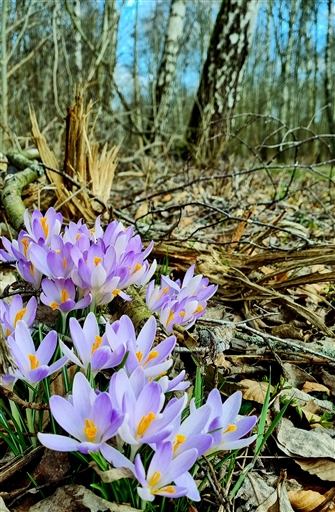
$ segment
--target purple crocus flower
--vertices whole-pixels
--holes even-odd
[[[203,429],[208,422],[208,418],[211,412],[211,407],[208,403],[197,409],[193,407],[188,417],[181,422],[176,420],[174,423],[174,429],[169,438],[173,446],[173,458],[190,449],[196,448],[198,453],[198,457],[202,456],[210,447],[212,445],[213,439],[211,435],[203,433]]]
[[[116,435],[118,429],[122,424],[124,417],[120,412],[113,407],[109,394],[105,392],[96,394],[83,374],[77,373],[74,378],[72,394],[68,399],[58,396],[52,396],[49,403],[52,414],[61,427],[74,438],[71,438],[67,436],[43,433],[38,433],[38,438],[43,445],[50,449],[60,451],[78,451],[85,454],[89,452],[103,451],[107,441]],[[115,450],[109,447],[108,453]]]
[[[64,354],[77,365],[87,371],[89,365],[93,377],[101,370],[118,366],[123,360],[126,350],[125,345],[118,345],[113,352],[111,348],[105,341],[101,335],[100,337],[98,322],[93,312],[90,312],[86,318],[82,328],[79,323],[75,318],[71,318],[69,323],[71,335],[78,357],[63,342],[59,342]]]
[[[257,416],[243,417],[238,416],[242,401],[242,394],[239,390],[232,395],[222,404],[220,393],[217,389],[213,389],[208,395],[207,402],[211,407],[211,413],[204,431],[212,436],[213,442],[211,446],[204,455],[209,455],[215,452],[220,451],[233,450],[243,448],[251,444],[257,438],[257,434],[246,438],[242,438],[253,429],[257,421]]]
[[[50,307],[54,310],[59,310],[61,313],[66,314],[74,310],[83,309],[91,303],[91,297],[89,293],[88,295],[76,302],[76,288],[71,279],[55,279],[54,281],[50,279],[43,279],[42,284],[41,282],[43,292],[40,297],[42,303]]]
[[[173,498],[177,498],[192,493],[192,499],[196,501],[200,500],[194,481],[191,489],[186,486],[172,484],[187,473],[190,468],[194,465],[198,454],[196,449],[192,449],[184,452],[173,459],[173,446],[171,442],[165,442],[158,445],[157,450],[154,454],[146,473],[139,453],[136,457],[134,462],[135,470],[135,475],[142,487],[137,488],[138,493],[142,500],[147,501],[153,501],[157,495]],[[183,483],[188,481],[186,478]]]
[[[26,229],[29,237],[36,243],[40,245],[47,244],[45,245],[50,245],[51,238],[55,235],[59,235],[62,224],[62,216],[60,213],[56,213],[55,209],[51,207],[47,211],[44,216],[39,210],[34,210],[30,220],[29,216],[28,209],[24,212],[24,220]]]
[[[3,325],[4,334],[6,338],[7,337],[12,334],[16,327],[18,321],[23,320],[29,328],[35,320],[37,305],[37,301],[35,297],[31,297],[31,298],[24,307],[22,296],[18,294],[13,297],[12,301],[9,305],[4,301],[0,300],[0,320]]]
[[[155,378],[165,373],[170,368],[173,363],[172,358],[168,359],[176,343],[176,339],[175,336],[171,336],[153,347],[155,339],[157,327],[157,323],[155,318],[151,316],[144,325],[137,338],[133,337],[129,340],[128,346],[129,352],[125,367],[129,375],[139,366],[143,367],[145,376],[148,377]]]
[[[37,244],[32,244],[30,252],[30,259],[37,269],[46,276],[54,279],[61,278],[68,278],[74,267],[74,263],[71,257],[72,244],[68,242],[65,244],[60,236],[55,235],[51,240],[51,245],[49,247],[45,245],[41,246]]]
[[[53,356],[57,346],[57,335],[56,331],[51,331],[42,341],[37,350],[36,350],[28,327],[23,320],[18,320],[15,332],[15,339],[10,335],[7,341],[17,367],[13,370],[12,374],[17,378],[25,381],[34,386],[43,379],[60,369],[67,362],[67,358],[63,357],[49,366],[48,364]]]
[[[180,399],[173,399],[168,403],[163,412],[162,411],[165,399],[161,386],[156,382],[149,382],[143,386],[143,380],[139,379],[129,380],[123,368],[116,373],[112,377],[109,391],[111,395],[113,403],[117,404],[125,415],[125,421],[118,432],[122,440],[134,447],[133,454],[142,443],[159,443],[168,437],[174,428],[174,421],[179,416],[186,405],[187,399],[186,394]],[[143,370],[139,368],[136,370],[138,377]],[[136,390],[134,384],[138,386]]]

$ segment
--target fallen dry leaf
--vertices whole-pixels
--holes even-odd
[[[281,449],[288,455],[312,458],[327,457],[333,460],[335,459],[335,439],[331,438],[326,429],[317,429],[309,431],[294,427],[292,423],[284,417],[277,431],[277,440]]]
[[[255,401],[258,403],[263,404],[269,384],[266,382],[259,382],[247,379],[245,379],[240,382],[242,394],[244,399],[247,400]],[[273,386],[271,386],[271,391],[273,391]]]
[[[306,381],[304,385],[303,386],[302,391],[307,393],[316,392],[325,392],[329,397],[330,395],[330,390],[325,386],[316,382],[314,382]]]
[[[313,475],[317,475],[321,480],[328,481],[335,481],[335,461],[327,458],[319,458],[315,459],[305,458],[303,459],[295,459],[295,462],[305,471]]]
[[[310,512],[327,500],[327,496],[329,493],[329,491],[323,495],[315,491],[309,490],[303,490],[299,491],[289,491],[288,493],[291,504],[296,511],[303,512]],[[321,509],[320,512],[324,512],[330,509],[330,503],[326,503],[324,508]]]

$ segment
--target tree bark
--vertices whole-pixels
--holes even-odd
[[[172,0],[171,2],[168,26],[166,34],[162,60],[159,68],[156,89],[154,110],[155,108],[153,128],[154,134],[151,140],[157,140],[166,123],[172,92],[173,81],[176,75],[177,61],[179,52],[181,36],[182,36],[185,17],[186,8],[184,0]]]
[[[196,98],[193,107],[190,119],[186,138],[193,148],[194,156],[202,158],[209,158],[216,160],[224,148],[229,130],[229,117],[232,113],[237,100],[243,74],[243,70],[248,51],[259,6],[259,2],[254,2],[250,0],[223,0],[221,6],[212,35]]]

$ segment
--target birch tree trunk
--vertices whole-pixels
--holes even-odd
[[[5,134],[4,129],[6,129],[8,124],[8,92],[7,69],[8,64],[7,49],[7,11],[8,7],[7,0],[3,0],[2,4],[1,37],[1,65],[2,89],[1,94],[2,100],[1,104],[2,108],[2,120],[3,126],[0,127],[0,149],[4,149],[4,136]]]
[[[82,45],[81,34],[79,30],[76,30],[74,34],[75,42],[75,53],[76,75],[77,83],[81,83],[83,79],[83,66]],[[81,7],[80,0],[74,0],[74,15],[76,16],[79,26],[81,26]]]
[[[211,39],[196,98],[193,107],[190,119],[186,139],[192,146],[196,158],[209,158],[215,161],[224,149],[229,133],[229,117],[232,113],[237,100],[243,74],[243,69],[248,52],[259,7],[259,3],[251,0],[222,0],[221,8],[217,17]]]
[[[153,139],[157,140],[166,123],[172,92],[173,81],[176,75],[177,61],[183,29],[186,9],[185,0],[171,0],[169,19],[162,58],[158,73],[155,98],[153,129]]]
[[[328,0],[328,19],[326,40],[325,51],[325,63],[324,84],[325,92],[326,108],[326,112],[328,124],[329,133],[335,135],[335,124],[333,110],[332,83],[332,66],[331,51],[332,29],[332,0]],[[335,150],[335,142],[333,137],[331,140],[331,149],[332,153],[331,158],[334,158]]]

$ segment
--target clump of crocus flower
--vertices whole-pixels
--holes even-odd
[[[0,301],[0,319],[15,365],[7,375],[1,376],[1,383],[12,390],[18,380],[28,383],[30,397],[44,379],[63,368],[70,360],[78,369],[72,384],[72,391],[67,398],[52,396],[49,402],[52,415],[64,433],[39,433],[38,438],[44,446],[57,451],[75,451],[105,460],[116,468],[127,468],[129,477],[137,481],[137,492],[143,503],[154,500],[156,496],[175,498],[185,496],[196,501],[201,499],[191,470],[197,459],[204,455],[213,456],[216,452],[247,447],[257,436],[244,437],[254,428],[256,417],[239,417],[241,392],[234,393],[223,405],[218,389],[210,391],[206,403],[197,409],[193,398],[189,404],[186,393],[182,393],[190,384],[184,380],[185,369],[172,379],[167,375],[173,363],[171,356],[177,339],[172,335],[156,344],[157,320],[152,315],[137,334],[130,317],[125,315],[113,323],[99,324],[94,312],[97,307],[108,303],[118,295],[127,301],[131,298],[123,291],[130,285],[145,286],[151,279],[156,269],[155,261],[150,267],[147,258],[153,248],[153,242],[144,250],[140,235],[134,235],[133,228],[125,228],[121,222],[113,221],[103,230],[99,217],[91,229],[81,221],[69,224],[62,232],[62,216],[50,207],[45,215],[36,209],[31,218],[25,213],[25,228],[13,242],[2,237],[4,249],[0,250],[0,259],[12,262],[23,279],[37,288],[42,287],[41,302],[60,312],[63,318],[63,334],[67,316],[90,306],[91,312],[84,316],[84,322],[72,316],[69,323],[72,345],[59,339],[53,330],[35,345],[30,329],[36,314],[37,301],[34,296],[25,304],[20,296],[15,297],[10,305]],[[146,300],[148,308],[157,315],[169,333],[176,323],[190,328],[205,312],[208,300],[218,288],[201,275],[195,276],[192,265],[182,281],[173,281],[167,276],[162,276],[160,287],[152,280],[147,287]],[[97,373],[107,370],[112,374],[109,385],[100,390],[96,382]],[[28,427],[33,432],[34,424],[32,415],[28,415]],[[179,397],[171,396],[174,391],[179,391]]]
[[[186,328],[190,328],[195,322],[199,318],[204,314],[207,306],[207,302],[214,294],[217,290],[217,286],[208,284],[209,280],[201,275],[194,276],[194,265],[192,265],[186,273],[182,283],[180,280],[174,281],[167,276],[162,275],[160,287],[152,280],[148,285],[146,293],[146,304],[151,311],[157,313],[160,321],[164,326],[168,332],[172,332],[174,324],[182,325]]]

